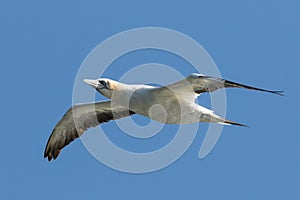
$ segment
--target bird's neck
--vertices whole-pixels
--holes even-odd
[[[138,96],[142,95],[143,92],[148,89],[147,86],[141,85],[131,85],[127,84],[119,83],[115,90],[113,92],[111,98],[112,102],[125,106],[129,108],[129,104],[131,100]]]

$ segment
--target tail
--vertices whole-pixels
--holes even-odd
[[[223,118],[221,122],[217,122],[220,124],[229,125],[235,125],[244,127],[248,127],[249,128],[249,126],[247,126],[247,125],[232,121],[224,119]]]
[[[247,127],[249,126],[240,123],[225,119],[213,113],[213,111],[211,111],[207,109],[205,109],[206,113],[202,113],[200,117],[200,120],[198,121],[205,122],[213,122],[225,125],[233,125]],[[203,110],[206,108],[201,107],[202,111]]]

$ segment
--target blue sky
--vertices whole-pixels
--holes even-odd
[[[46,2],[30,1],[1,1],[0,6],[0,36],[1,71],[0,88],[2,92],[1,103],[2,135],[0,157],[1,155],[1,199],[51,199],[56,198],[81,199],[85,198],[92,199],[213,199],[300,199],[300,137],[298,129],[299,117],[299,71],[300,33],[299,18],[300,3],[296,1],[193,1],[181,3],[154,1],[143,3],[139,1],[122,2],[112,1],[108,3],[96,1],[56,1]],[[76,73],[84,59],[95,46],[112,35],[128,29],[146,26],[156,26],[177,30],[193,38],[204,47],[215,61],[223,77],[256,86],[285,91],[285,97],[250,91],[234,90],[227,90],[227,118],[246,123],[251,128],[225,127],[221,137],[213,151],[205,159],[199,160],[197,156],[204,135],[199,133],[186,153],[178,160],[167,168],[149,174],[131,174],[119,172],[106,167],[91,156],[79,140],[67,147],[55,162],[48,163],[42,156],[48,137],[56,123],[72,103],[72,91]],[[123,67],[121,71],[142,63],[159,62],[180,68],[185,75],[194,72],[183,62],[171,56],[149,51],[123,58],[114,63],[115,67]],[[123,138],[114,123],[109,123],[104,127],[112,132],[111,139],[123,146],[135,149],[131,145],[142,145]],[[119,75],[107,70],[107,76],[118,78]],[[198,100],[205,103],[209,96],[204,96]],[[206,129],[207,125],[201,123],[200,128]],[[149,149],[158,144],[147,144]]]

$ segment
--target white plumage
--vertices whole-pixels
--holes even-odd
[[[244,126],[243,124],[224,119],[215,114],[210,110],[195,103],[197,96],[205,92],[212,92],[218,89],[225,88],[242,88],[272,93],[282,95],[282,91],[272,91],[249,86],[237,83],[223,79],[199,74],[192,74],[184,79],[166,86],[156,87],[145,85],[131,85],[118,82],[110,79],[102,78],[95,80],[84,79],[84,81],[103,95],[112,100],[108,101],[78,105],[69,109],[62,119],[58,123],[54,129],[49,139],[45,150],[44,157],[48,157],[48,160],[56,159],[62,148],[81,135],[89,128],[111,120],[129,116],[133,114],[139,114],[145,116],[162,123],[171,124],[186,124],[198,122],[214,122],[222,124]],[[77,122],[76,127],[74,121]]]

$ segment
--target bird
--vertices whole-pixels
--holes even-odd
[[[75,105],[67,110],[61,119],[54,128],[48,140],[44,153],[44,158],[48,158],[48,161],[55,160],[58,156],[63,148],[80,136],[89,128],[98,126],[99,124],[137,114],[144,116],[164,124],[186,124],[202,122],[212,122],[227,125],[233,125],[247,127],[246,125],[220,117],[211,110],[200,105],[195,102],[198,96],[203,93],[207,93],[226,88],[240,88],[271,93],[278,95],[283,96],[283,91],[278,91],[268,90],[250,86],[211,76],[195,73],[193,73],[185,78],[169,85],[156,87],[143,84],[126,84],[108,78],[90,79],[84,79],[85,83],[92,87],[98,92],[110,100]]]

